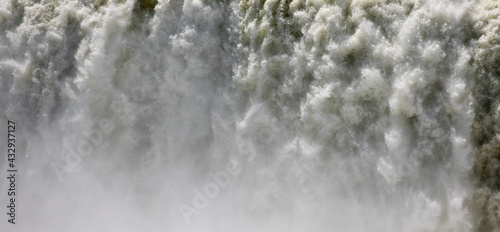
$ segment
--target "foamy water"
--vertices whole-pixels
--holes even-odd
[[[2,131],[7,130],[7,120],[16,122],[17,175],[16,224],[8,223],[7,208],[1,215],[1,231],[388,231],[496,231],[500,226],[500,185],[499,124],[500,5],[495,1],[458,1],[280,0],[204,1],[200,0],[30,1],[0,0],[0,99]],[[0,160],[2,183],[0,199],[8,205],[7,158]],[[7,150],[7,132],[0,134],[0,149]]]

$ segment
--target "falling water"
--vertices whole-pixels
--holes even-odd
[[[500,227],[500,7],[499,1],[431,0],[129,0],[0,0],[0,54],[1,160],[1,231],[131,231],[498,231]],[[16,123],[16,224],[8,223],[7,134],[8,120]]]

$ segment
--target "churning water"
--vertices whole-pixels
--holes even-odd
[[[500,231],[500,1],[462,0],[217,0],[0,0],[0,82],[1,134],[1,231],[79,232],[84,231],[301,231]],[[7,150],[7,121],[15,123],[16,170],[15,225],[9,222],[9,188]]]

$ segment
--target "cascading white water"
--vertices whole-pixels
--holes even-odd
[[[483,142],[474,144],[471,137],[473,122],[482,125],[478,106],[483,92],[480,75],[490,73],[491,92],[497,84],[497,73],[481,67],[494,66],[496,56],[486,52],[497,43],[499,6],[494,1],[354,0],[253,0],[231,1],[176,0],[52,1],[2,0],[0,4],[0,87],[2,132],[8,120],[15,121],[18,177],[16,226],[6,222],[9,217],[2,213],[1,231],[482,231],[495,228],[495,209],[484,215],[470,202],[478,185],[471,174],[476,150]],[[6,159],[2,158],[2,202],[7,202]],[[6,150],[7,133],[0,134],[1,151]],[[484,112],[498,120],[498,110]],[[495,188],[490,186],[485,195],[494,195]],[[488,219],[489,227],[478,225]]]

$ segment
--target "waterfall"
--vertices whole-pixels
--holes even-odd
[[[0,0],[0,121],[1,173],[2,231],[301,231],[498,231],[500,227],[500,3],[494,0],[218,0]],[[15,196],[9,196],[10,174],[8,123],[15,123]],[[15,224],[8,221],[10,199],[15,199]]]

